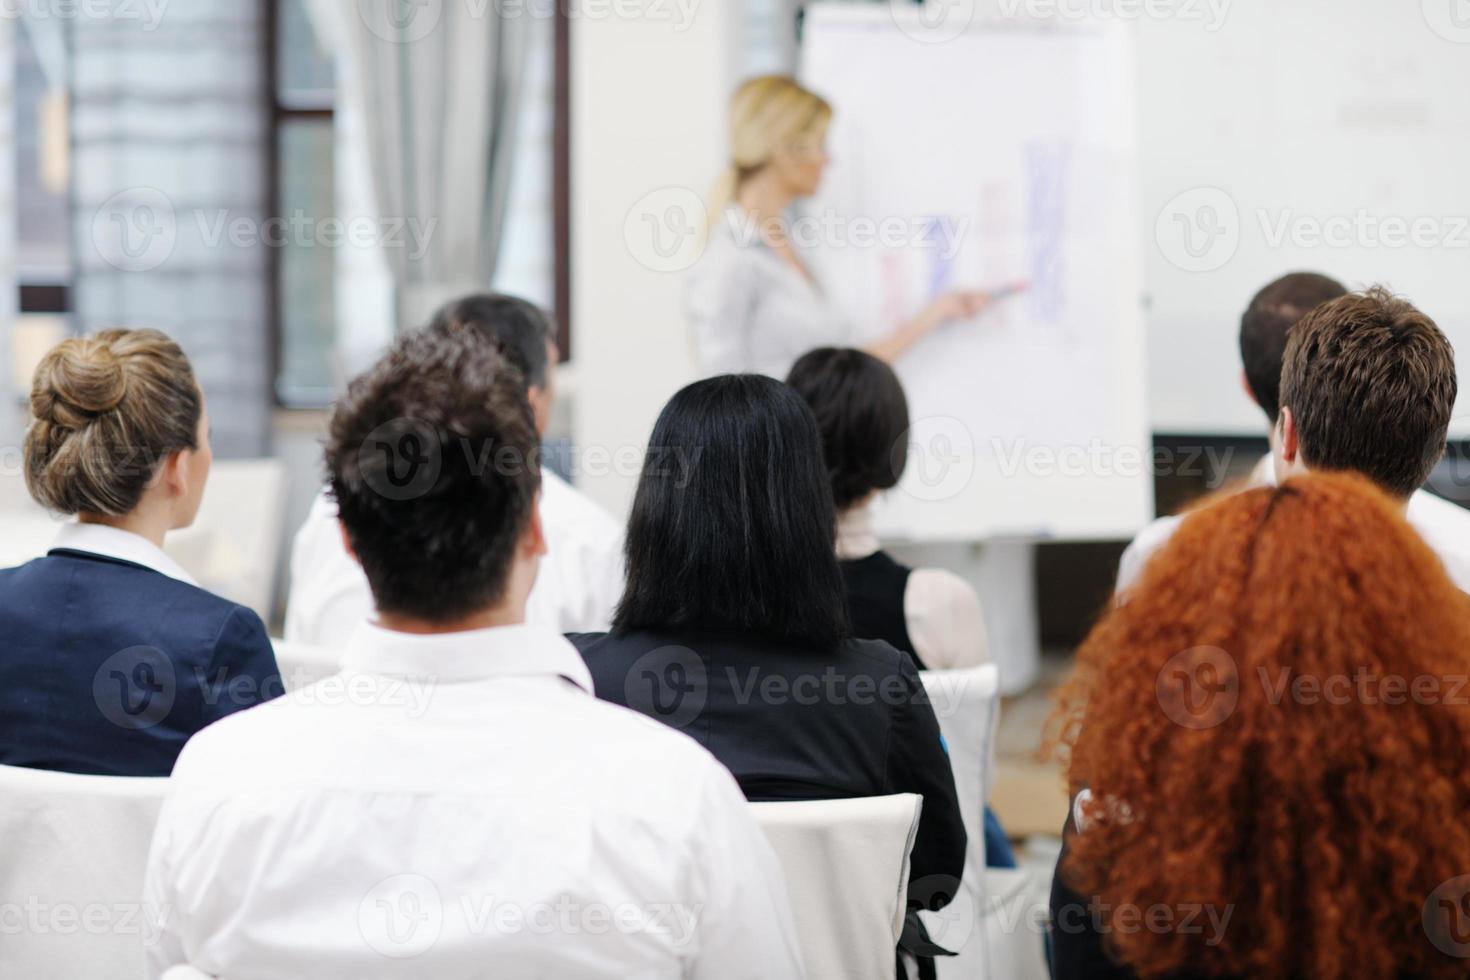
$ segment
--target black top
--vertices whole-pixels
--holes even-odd
[[[1049,905],[1052,980],[1138,980],[1135,971],[1116,963],[1104,949],[1103,934],[1099,929],[1100,899],[1090,900],[1062,883],[1060,870],[1068,852],[1067,842],[1077,833],[1070,812],[1063,833],[1063,845],[1052,883]],[[1221,931],[1229,922],[1217,912],[1211,917],[1204,908],[1180,906],[1178,928],[1197,929],[1202,938],[1222,939]],[[1184,972],[1169,975],[1168,980],[1221,980],[1196,973]]]
[[[58,549],[25,565],[0,571],[0,752],[0,764],[87,774],[167,777],[187,738],[210,722],[283,693],[268,632],[254,611],[143,566],[90,553]]]
[[[881,640],[912,657],[920,670],[926,666],[920,662],[908,632],[904,603],[908,580],[912,570],[898,562],[885,552],[879,551],[863,558],[842,561],[840,565],[846,587],[848,607],[854,634],[863,638]]]
[[[639,710],[694,737],[731,771],[751,801],[819,800],[916,792],[924,797],[919,828],[911,860],[910,900],[926,907],[939,908],[954,894],[963,873],[966,839],[951,768],[934,713],[911,659],[883,642],[850,639],[833,651],[822,652],[728,635],[667,635],[634,633],[570,635],[583,655],[600,698]]]

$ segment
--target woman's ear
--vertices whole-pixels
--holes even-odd
[[[158,483],[165,488],[169,497],[177,499],[187,497],[189,490],[189,463],[193,450],[183,449],[166,456],[160,469]]]

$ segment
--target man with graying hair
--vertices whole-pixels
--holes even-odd
[[[541,508],[549,552],[528,604],[528,621],[568,632],[607,629],[623,588],[622,529],[604,510],[548,469],[543,472]],[[338,649],[358,623],[372,611],[368,582],[343,546],[336,524],[337,506],[323,490],[296,536],[292,551],[285,633],[287,641]],[[476,294],[451,302],[437,313],[426,330],[442,333],[461,331],[498,350],[522,377],[539,433],[543,438],[550,424],[555,398],[555,370],[559,355],[552,318],[532,303],[506,294]]]

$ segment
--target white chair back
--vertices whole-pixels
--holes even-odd
[[[948,748],[968,843],[961,893],[941,912],[921,914],[934,942],[958,955],[935,959],[939,980],[984,980],[987,976],[1004,977],[991,970],[984,927],[987,906],[984,831],[984,809],[994,772],[994,744],[999,715],[999,671],[995,663],[955,670],[928,670],[919,672]]]
[[[31,496],[25,482],[22,456],[18,447],[11,447],[6,453],[0,453],[0,512],[24,511],[34,509],[40,509]]]
[[[189,965],[176,965],[168,969],[163,975],[162,980],[217,980],[213,976],[205,973]]]
[[[916,794],[901,794],[870,798],[749,804],[783,868],[795,922],[795,928],[809,980],[894,980],[895,952],[903,922],[911,851],[923,799]]]
[[[0,568],[15,567],[45,555],[52,546],[57,535],[60,531],[63,521],[52,516],[37,505],[12,509],[0,508]]]
[[[1016,869],[987,869],[985,876],[984,944],[989,956],[989,976],[1001,980],[1049,980],[1050,970],[1045,960],[1044,939],[1038,925],[1046,920],[1050,877],[1043,884],[1035,872],[1023,866]]]
[[[249,607],[269,622],[278,567],[283,549],[286,474],[283,462],[273,459],[215,461],[196,520],[190,527],[169,533],[164,550],[203,587]],[[30,498],[21,475],[0,473],[0,568],[15,566],[46,554],[66,517],[52,515]]]
[[[213,465],[199,512],[192,527],[171,533],[165,543],[165,550],[205,588],[251,608],[269,622],[274,596],[274,586],[283,548],[286,472],[280,459],[219,460]]]
[[[0,766],[0,900],[19,915],[21,929],[3,939],[5,975],[20,977],[85,977],[89,980],[134,980],[143,970],[145,944],[156,938],[157,917],[143,906],[143,879],[153,831],[168,779],[87,776]]]
[[[271,639],[285,688],[288,693],[300,689],[339,672],[343,651],[335,649],[291,642],[279,639]]]

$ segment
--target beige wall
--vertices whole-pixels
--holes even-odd
[[[694,367],[681,304],[682,265],[688,263],[694,243],[683,241],[671,257],[660,256],[649,238],[650,221],[682,223],[695,217],[690,204],[706,193],[724,163],[724,107],[736,80],[740,9],[736,0],[685,0],[682,8],[674,2],[610,5],[615,10],[641,7],[645,16],[585,16],[572,21],[572,245],[574,360],[578,377],[572,412],[574,438],[582,464],[575,481],[616,515],[625,514],[636,482],[639,458],[659,409],[675,391],[694,378]]]

